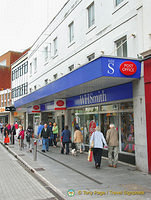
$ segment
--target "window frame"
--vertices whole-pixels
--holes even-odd
[[[128,50],[127,45],[127,36],[126,35],[124,36],[119,39],[115,41],[116,53],[117,56],[120,57],[128,57],[128,52],[127,48]],[[124,56],[124,46],[126,43],[126,49],[125,50],[126,54]],[[121,52],[119,54],[118,52],[121,48]],[[117,44],[120,43],[119,45]]]
[[[95,7],[94,0],[87,8],[87,17],[88,25],[88,29],[92,27],[93,25],[94,27],[95,21]]]
[[[53,40],[54,48],[54,55],[55,57],[58,53],[58,37],[57,37]]]
[[[72,43],[74,40],[74,21],[73,21],[68,25],[69,31],[69,43]]]

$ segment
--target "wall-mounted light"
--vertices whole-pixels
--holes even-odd
[[[136,38],[136,34],[132,34],[130,35],[134,38]]]

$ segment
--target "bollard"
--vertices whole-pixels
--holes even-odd
[[[36,161],[37,161],[37,140],[34,140],[33,154],[33,160]]]

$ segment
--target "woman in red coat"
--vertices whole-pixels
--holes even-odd
[[[20,127],[21,129],[19,134],[20,138],[20,149],[21,151],[24,147],[24,133],[23,126]]]

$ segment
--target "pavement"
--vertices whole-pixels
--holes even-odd
[[[85,200],[97,199],[110,200],[127,200],[136,199],[151,200],[151,175],[136,170],[136,167],[134,166],[122,163],[119,163],[117,168],[112,168],[108,167],[108,162],[106,158],[102,158],[102,162],[101,169],[96,169],[93,162],[91,163],[87,161],[87,154],[80,154],[77,156],[68,155],[64,155],[60,154],[60,148],[50,147],[49,152],[43,153],[41,151],[41,146],[38,146],[37,161],[33,161],[33,153],[27,152],[26,146],[22,151],[19,150],[18,144],[13,145],[8,145],[6,148],[19,160],[26,166],[41,180],[46,183],[47,187],[51,188],[51,189],[62,197],[62,199]],[[71,197],[70,198],[69,194],[74,196]]]

